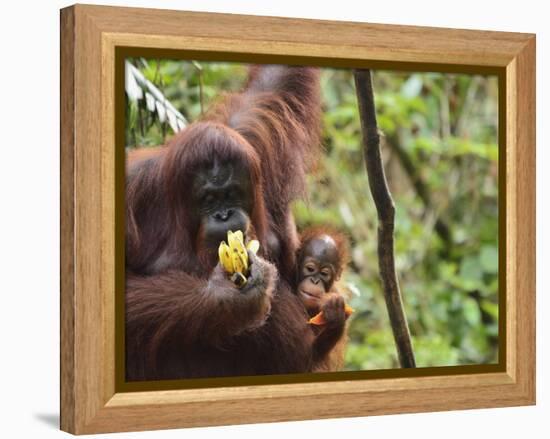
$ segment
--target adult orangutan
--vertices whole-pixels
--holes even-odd
[[[194,123],[178,134],[164,147],[132,153],[128,156],[126,190],[126,380],[145,380],[308,372],[314,367],[313,332],[307,323],[307,314],[299,296],[290,290],[296,278],[296,253],[299,243],[289,204],[304,191],[304,177],[314,163],[318,149],[320,104],[318,70],[310,68],[276,66],[252,67],[245,90],[223,100],[203,119]],[[217,248],[228,230],[242,230],[247,238],[261,241],[258,257],[251,253],[250,277],[242,289],[236,288],[217,261]]]

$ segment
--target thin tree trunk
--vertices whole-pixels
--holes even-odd
[[[403,305],[395,268],[393,235],[394,227],[395,207],[388,187],[380,154],[380,140],[377,125],[370,70],[355,70],[354,74],[363,138],[364,153],[370,190],[376,206],[378,217],[378,253],[380,277],[382,281],[385,299],[401,366],[405,368],[412,368],[416,366],[408,325]]]

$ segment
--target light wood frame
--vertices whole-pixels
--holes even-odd
[[[61,429],[76,434],[337,417],[535,404],[535,36],[528,34],[474,31],[261,17],[77,5],[61,10]],[[115,102],[115,51],[118,46],[261,54],[364,60],[374,63],[401,62],[413,67],[425,64],[444,66],[484,66],[501,70],[505,85],[505,113],[499,119],[505,122],[505,188],[506,299],[505,307],[505,364],[501,372],[359,380],[324,383],[318,382],[138,392],[116,392],[115,387],[115,219]]]

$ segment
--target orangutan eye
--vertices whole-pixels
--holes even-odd
[[[309,273],[313,273],[315,271],[315,267],[312,265],[306,265],[306,267],[305,267],[307,272]]]

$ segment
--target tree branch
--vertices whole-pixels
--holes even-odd
[[[380,277],[382,281],[385,299],[401,366],[405,368],[416,367],[409,329],[404,310],[395,268],[393,235],[394,227],[395,207],[386,180],[380,153],[380,140],[377,125],[370,70],[355,70],[354,75],[360,115],[365,159],[369,185],[376,207],[378,215],[378,253]]]

